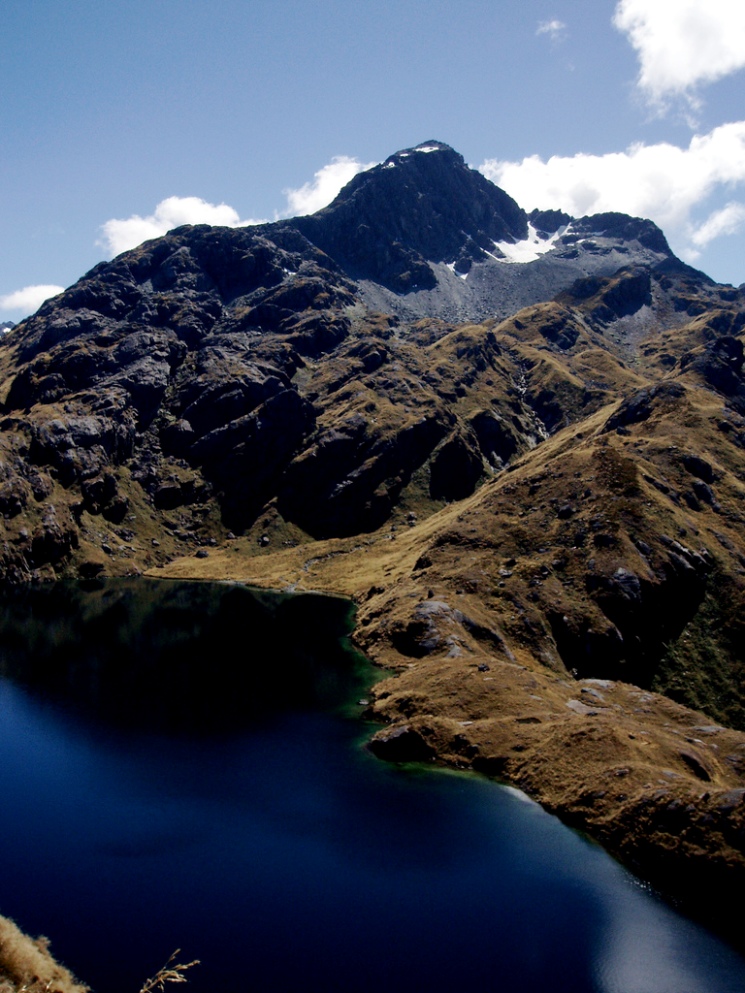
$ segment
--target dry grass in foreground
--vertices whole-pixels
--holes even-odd
[[[55,961],[50,952],[48,939],[43,937],[33,939],[22,932],[12,920],[0,916],[0,993],[90,993],[90,988],[78,982],[66,968]],[[181,949],[176,949],[154,976],[145,981],[138,993],[152,993],[164,991],[167,983],[184,983],[188,981],[184,973],[198,964],[199,960],[183,963],[176,962]]]
[[[32,939],[19,930],[13,921],[0,916],[0,993],[88,993],[89,987],[79,983],[67,969],[55,961],[49,951],[49,940],[43,937]]]
[[[191,962],[182,964],[175,961],[181,950],[177,948],[154,976],[146,981],[141,988],[140,993],[152,993],[157,990],[164,991],[166,983],[184,983],[188,981],[184,975],[187,970],[198,964],[200,960],[195,960]]]

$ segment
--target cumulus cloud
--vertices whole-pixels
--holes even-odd
[[[745,67],[745,5],[735,0],[619,0],[613,16],[613,25],[628,37],[637,54],[640,66],[637,84],[651,104],[663,110],[670,97],[683,97],[694,109],[698,102],[697,89]]]
[[[514,162],[491,159],[482,164],[479,170],[526,206],[559,207],[577,216],[609,210],[618,210],[634,215],[651,217],[663,225],[681,224],[695,205],[704,199],[719,185],[745,181],[745,121],[723,125],[704,136],[694,136],[686,149],[665,142],[648,146],[638,142],[622,152],[593,155],[581,153],[571,156],[553,156],[545,161],[536,155]]]
[[[724,235],[730,235],[738,233],[745,225],[745,204],[740,202],[730,202],[722,208],[713,212],[703,223],[693,229],[691,233],[691,240],[694,246],[701,248],[706,246],[713,240]]]
[[[557,19],[553,19],[539,22],[536,32],[537,37],[544,34],[548,34],[552,42],[557,42],[563,39],[566,33],[567,27],[565,23]]]
[[[8,294],[0,296],[0,310],[12,311],[22,310],[29,314],[35,312],[45,300],[62,292],[64,287],[51,284],[41,284],[28,286]]]
[[[241,220],[234,208],[224,203],[215,205],[196,197],[185,197],[171,196],[158,203],[153,213],[144,217],[136,214],[126,219],[110,219],[101,226],[102,237],[98,243],[112,256],[135,247],[145,241],[162,235],[176,227],[187,224],[206,224],[233,227],[263,223],[256,220]]]
[[[112,257],[137,246],[147,240],[158,237],[179,226],[186,224],[207,224],[232,227],[247,226],[266,223],[262,220],[242,220],[234,207],[224,203],[216,205],[199,198],[171,196],[158,203],[152,214],[141,216],[137,214],[122,219],[116,218],[106,221],[101,227],[101,237],[97,243]],[[345,184],[359,172],[370,167],[376,163],[365,164],[347,156],[338,156],[315,173],[314,178],[299,188],[282,190],[287,199],[286,209],[274,216],[294,216],[315,212],[330,203]]]
[[[545,161],[536,155],[517,161],[486,160],[479,168],[481,172],[511,195],[524,207],[559,208],[575,216],[613,210],[652,219],[684,246],[701,246],[725,233],[734,233],[745,220],[740,205],[734,203],[714,213],[698,227],[693,223],[693,213],[704,206],[708,198],[745,182],[745,120],[722,125],[707,134],[694,136],[686,148],[666,143],[647,145],[638,142],[622,152],[597,155],[554,156]]]
[[[331,203],[343,187],[358,173],[372,167],[375,163],[361,163],[355,158],[347,156],[337,156],[316,172],[313,179],[297,189],[290,188],[282,190],[287,199],[287,207],[282,216],[299,216],[316,212]]]

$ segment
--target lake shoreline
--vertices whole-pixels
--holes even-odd
[[[494,651],[429,658],[414,664],[395,658],[377,598],[387,593],[382,589],[364,599],[337,588],[331,594],[345,599],[332,613],[348,627],[353,603],[357,605],[356,625],[344,638],[376,666],[381,679],[358,683],[342,710],[379,723],[368,727],[366,748],[388,762],[423,762],[476,773],[519,788],[568,825],[589,835],[643,879],[650,880],[663,894],[677,899],[683,912],[718,931],[742,952],[735,929],[713,911],[723,896],[736,894],[742,879],[740,862],[726,850],[724,830],[738,831],[741,794],[701,780],[701,771],[710,768],[718,753],[736,750],[744,736],[713,724],[698,724],[699,742],[685,741],[693,733],[691,721],[708,720],[664,698],[627,684],[597,680],[575,680]],[[699,756],[700,770],[685,762],[688,779],[660,763],[673,765],[682,748]],[[445,599],[425,598],[435,624],[451,620]],[[297,617],[311,619],[318,589],[302,591],[299,603],[307,605]],[[666,773],[665,784],[651,791],[639,780]],[[224,592],[240,596],[244,583],[233,579],[220,585]],[[119,582],[119,592],[142,584],[140,580]],[[654,753],[640,769],[639,750]],[[165,596],[173,584],[155,581]],[[401,602],[394,589],[387,591],[393,604]],[[42,944],[50,969],[57,967]],[[288,601],[286,586],[278,599]],[[708,737],[710,756],[703,746]]]
[[[349,597],[358,605],[352,643],[388,675],[370,691],[369,715],[385,724],[374,736],[372,746],[382,757],[433,760],[456,769],[472,769],[519,788],[569,825],[587,833],[635,873],[742,948],[736,927],[718,907],[724,895],[737,896],[745,883],[745,735],[662,695],[619,680],[578,679],[537,655],[530,646],[502,638],[480,591],[469,590],[460,570],[431,570],[421,576],[415,568],[422,538],[411,531],[391,539],[382,532],[360,539],[338,539],[262,554],[239,544],[206,559],[180,558],[156,574],[170,577],[226,579],[272,588],[329,592]]]

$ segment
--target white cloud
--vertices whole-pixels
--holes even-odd
[[[561,208],[576,216],[610,210],[618,210],[632,215],[650,217],[661,225],[680,225],[686,222],[692,209],[719,187],[745,182],[745,121],[724,124],[705,135],[693,137],[686,149],[665,142],[653,145],[635,144],[624,151],[598,155],[553,156],[545,161],[535,154],[518,162],[487,160],[479,167],[480,171],[526,207]]]
[[[337,156],[315,173],[313,180],[296,189],[284,189],[283,193],[287,198],[287,207],[282,216],[299,216],[316,212],[331,203],[343,187],[358,173],[372,167],[375,163],[364,164],[349,156]]]
[[[745,204],[740,202],[730,202],[722,208],[713,212],[703,223],[693,229],[691,233],[691,242],[699,248],[705,247],[713,240],[724,235],[730,235],[738,233],[745,225]]]
[[[696,88],[712,82],[745,67],[745,5],[739,0],[619,0],[613,16],[613,26],[627,35],[638,56],[640,67],[637,84],[650,103],[663,110],[670,97],[683,97],[694,109],[698,103]]]
[[[27,286],[6,295],[0,296],[0,309],[9,311],[22,310],[29,314],[35,312],[45,300],[62,292],[65,287],[49,284]]]
[[[97,244],[105,249],[109,256],[115,256],[150,239],[158,237],[179,226],[186,224],[207,224],[232,227],[247,226],[266,223],[260,220],[242,220],[234,208],[224,203],[216,205],[195,197],[171,196],[158,203],[152,214],[145,216],[135,214],[128,218],[107,220],[101,227],[101,237]],[[287,207],[279,216],[287,217],[315,212],[332,201],[344,185],[359,172],[370,167],[376,163],[364,164],[349,156],[338,156],[315,173],[314,178],[299,188],[282,190],[287,199]]]
[[[196,197],[185,197],[171,196],[158,203],[153,214],[144,217],[135,214],[125,219],[110,219],[101,226],[102,238],[98,243],[112,256],[137,246],[144,241],[160,236],[177,227],[187,224],[206,224],[233,227],[263,223],[255,220],[241,220],[235,209],[224,203],[215,205]]]
[[[558,208],[576,216],[612,210],[650,218],[663,228],[668,236],[680,243],[681,251],[687,246],[703,245],[723,234],[733,232],[744,219],[736,204],[715,213],[700,226],[693,224],[693,213],[704,208],[709,197],[745,183],[745,120],[722,125],[707,134],[694,136],[687,147],[681,148],[665,142],[653,145],[635,144],[624,151],[602,155],[553,156],[546,161],[535,155],[516,162],[487,159],[479,168],[481,172],[511,195],[525,208]]]
[[[197,197],[185,197],[171,196],[159,202],[151,214],[144,216],[135,214],[127,218],[112,218],[101,225],[101,238],[97,243],[110,256],[115,256],[150,239],[158,237],[177,227],[187,224],[206,224],[231,227],[247,226],[265,223],[261,220],[242,220],[234,207],[224,203],[216,205]],[[287,207],[281,216],[295,216],[316,211],[331,202],[343,186],[359,172],[372,167],[375,163],[364,164],[349,156],[338,156],[315,173],[313,180],[296,189],[286,189]],[[0,310],[34,312],[46,299],[63,291],[64,287],[53,285],[34,285],[0,297]]]
[[[563,22],[557,19],[539,22],[536,32],[537,36],[548,34],[552,42],[557,42],[563,39],[566,33],[567,25]]]

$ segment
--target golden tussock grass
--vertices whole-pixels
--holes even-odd
[[[184,983],[188,981],[184,974],[189,969],[198,964],[200,960],[194,960],[188,963],[179,963],[175,960],[180,953],[180,949],[176,949],[165,963],[154,976],[149,979],[142,985],[140,993],[153,993],[153,991],[165,991],[165,983]]]
[[[70,971],[54,960],[49,950],[49,940],[44,937],[33,939],[22,932],[12,920],[0,916],[0,993],[90,993],[90,987],[77,981]],[[184,964],[176,961],[181,949],[177,949],[154,975],[143,983],[139,993],[162,993],[168,983],[187,983],[185,973],[199,963],[198,959]]]
[[[33,939],[26,935],[9,919],[0,917],[0,993],[88,993],[89,987],[80,984],[66,968],[55,961],[49,951],[48,939],[41,937]]]

